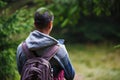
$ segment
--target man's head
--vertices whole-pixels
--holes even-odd
[[[42,8],[44,7],[40,8],[35,12],[34,19],[34,23],[37,29],[44,29],[45,28],[53,21],[54,17],[53,13],[49,10],[46,8]]]

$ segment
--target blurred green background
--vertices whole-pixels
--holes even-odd
[[[46,7],[53,11],[53,12],[55,16],[53,32],[50,34],[57,39],[61,38],[65,38],[65,42],[68,52],[69,52],[71,61],[75,69],[76,73],[75,80],[120,80],[120,62],[119,64],[120,58],[120,22],[119,24],[120,18],[120,0],[0,0],[0,80],[19,80],[20,77],[17,71],[16,62],[16,51],[18,44],[22,41],[28,36],[30,31],[34,30],[33,19],[34,12],[40,7]]]

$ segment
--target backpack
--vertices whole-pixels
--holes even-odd
[[[22,70],[21,79],[22,80],[54,80],[53,73],[53,69],[52,69],[50,64],[49,61],[55,54],[57,51],[59,47],[60,46],[55,45],[51,47],[50,48],[47,52],[45,50],[45,53],[41,56],[43,57],[36,57],[28,48],[25,42],[23,42],[22,45],[23,50],[27,58],[27,60],[24,65]]]

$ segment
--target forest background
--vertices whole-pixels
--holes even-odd
[[[53,11],[53,12],[55,16],[53,32],[50,34],[57,39],[61,38],[65,39],[65,43],[68,49],[69,54],[70,52],[70,57],[76,71],[76,80],[88,80],[120,80],[120,62],[119,64],[120,58],[119,60],[120,54],[120,22],[119,24],[120,18],[120,0],[0,0],[0,80],[19,80],[19,75],[17,71],[16,60],[16,51],[18,44],[22,41],[28,36],[30,31],[34,30],[34,26],[33,17],[35,11],[40,7],[46,7]]]

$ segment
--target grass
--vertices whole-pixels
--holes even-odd
[[[116,49],[115,51],[114,46],[110,45],[103,45],[105,44],[100,45],[96,45],[90,44],[86,45],[76,44],[70,44],[72,45],[67,45],[67,49],[69,53],[71,61],[75,69],[76,73],[75,80],[120,80],[120,62],[119,64],[120,58],[120,49]]]

